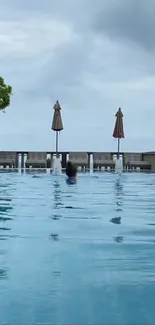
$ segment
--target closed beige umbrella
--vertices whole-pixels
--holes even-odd
[[[116,120],[114,129],[113,133],[113,137],[118,139],[118,151],[117,155],[119,159],[120,145],[120,139],[123,138],[124,138],[124,134],[123,121],[123,114],[121,110],[121,108],[119,108],[115,116],[116,116]]]
[[[53,118],[52,125],[51,129],[56,132],[56,153],[58,153],[58,135],[61,130],[63,130],[63,125],[61,115],[61,108],[59,102],[57,101],[53,108],[54,109],[54,113]]]

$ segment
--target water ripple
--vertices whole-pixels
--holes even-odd
[[[154,303],[155,287],[155,277],[154,273],[155,265],[155,222],[154,218],[155,212],[155,174],[128,173],[120,175],[113,173],[96,173],[92,175],[85,173],[79,175],[76,186],[68,186],[65,181],[65,177],[53,177],[52,175],[0,173],[0,303],[0,323],[9,324],[22,324],[46,323],[58,324],[84,324],[139,325],[143,323],[150,325],[154,323],[155,315]]]

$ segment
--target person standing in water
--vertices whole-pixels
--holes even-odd
[[[68,177],[66,181],[67,181],[67,183],[71,184],[75,184],[77,180],[77,170],[76,166],[69,161],[68,160],[66,167],[66,173],[67,177]]]

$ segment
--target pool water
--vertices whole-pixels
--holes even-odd
[[[90,324],[94,325],[107,324],[127,324],[153,324],[155,319],[154,301],[155,297],[155,174],[128,173],[121,175],[110,173],[80,174],[76,185],[67,185],[64,176],[22,174],[18,173],[10,174],[0,173],[0,324],[75,324],[79,325]]]

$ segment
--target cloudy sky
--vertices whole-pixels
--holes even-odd
[[[75,150],[114,151],[118,145],[112,136],[115,119],[115,113],[120,106],[124,115],[125,138],[122,142],[122,151],[142,151],[155,150],[155,12],[155,0],[149,0],[6,0],[0,0],[0,75],[4,77],[5,81],[13,87],[13,95],[10,107],[0,117],[0,150],[54,150],[55,134],[50,130],[53,116],[53,106],[57,99],[61,102],[64,129],[60,135],[60,150]]]

